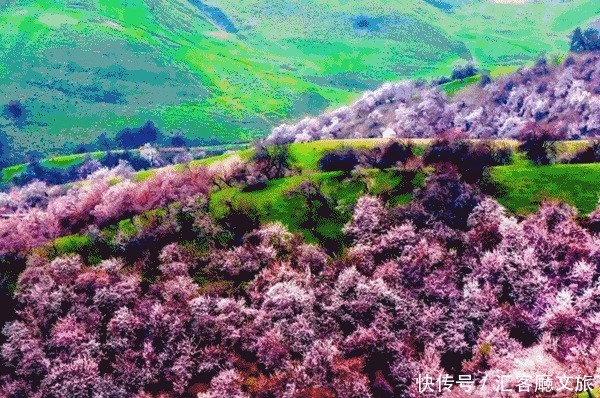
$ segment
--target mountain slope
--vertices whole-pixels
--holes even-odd
[[[190,0],[90,0],[34,1],[1,1],[0,28],[4,44],[0,48],[0,107],[0,129],[5,135],[4,158],[19,162],[28,149],[50,154],[70,152],[106,131],[111,137],[119,130],[152,119],[164,131],[182,130],[190,138],[246,139],[264,134],[282,121],[350,101],[357,93],[385,81],[417,76],[433,76],[448,73],[455,63],[474,59],[484,67],[520,63],[541,53],[567,49],[567,33],[575,26],[600,14],[600,6],[596,1],[580,0],[545,8],[545,4],[501,5],[484,2],[454,2],[450,11],[421,0],[378,2],[308,0],[303,2],[280,0],[267,3],[253,0],[235,2]],[[9,103],[17,107],[18,113],[7,111]]]
[[[315,97],[319,107],[325,102],[345,100],[347,94],[303,82],[286,71],[275,73],[273,66],[280,63],[276,56],[255,51],[233,37],[221,37],[222,31],[187,1],[163,2],[153,0],[134,7],[126,2],[99,1],[85,7],[78,3],[67,7],[44,2],[20,4],[5,11],[2,32],[6,46],[1,54],[3,84],[0,88],[3,105],[13,101],[20,101],[24,112],[16,121],[4,112],[2,126],[19,152],[27,148],[43,151],[56,148],[67,151],[69,144],[89,142],[104,130],[112,133],[129,125],[140,125],[144,120],[152,119],[165,129],[181,129],[194,136],[218,136],[224,139],[237,139],[243,134],[257,135],[290,112],[293,101]]]
[[[365,92],[360,99],[349,105],[316,116],[302,119],[293,125],[285,123],[273,129],[267,141],[282,143],[338,138],[403,137],[436,137],[441,135],[461,133],[474,138],[513,138],[534,126],[548,130],[560,138],[578,139],[600,137],[600,71],[598,67],[600,56],[596,51],[582,54],[572,53],[561,62],[559,57],[549,61],[543,57],[532,67],[522,68],[493,82],[473,85],[480,77],[459,80],[440,86],[407,80],[396,83],[386,83],[377,89]],[[464,89],[449,99],[443,91],[451,92],[459,85]]]

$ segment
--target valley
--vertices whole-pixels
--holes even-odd
[[[224,142],[266,136],[277,124],[347,103],[367,89],[372,89],[383,82],[412,78],[431,78],[449,74],[454,65],[474,61],[482,70],[529,64],[541,54],[556,54],[568,50],[568,37],[573,28],[586,22],[600,11],[597,1],[578,0],[564,4],[527,3],[516,13],[511,6],[484,2],[454,2],[450,10],[418,0],[389,3],[386,7],[349,1],[338,4],[313,0],[301,6],[284,0],[268,4],[251,0],[236,2],[165,1],[151,0],[137,3],[101,0],[20,2],[5,2],[0,17],[4,47],[0,54],[0,94],[5,106],[16,101],[22,109],[18,119],[3,111],[0,121],[5,162],[20,163],[28,152],[54,156],[71,153],[84,144],[94,151],[94,142],[102,132],[114,137],[119,130],[153,120],[167,136],[178,130],[191,140],[216,138]]]

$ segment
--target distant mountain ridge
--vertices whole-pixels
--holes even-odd
[[[0,55],[0,141],[3,145],[1,159],[10,163],[20,162],[28,150],[47,155],[73,152],[82,145],[93,151],[95,140],[104,132],[111,138],[120,130],[153,120],[167,136],[178,130],[190,139],[212,138],[229,141],[263,136],[282,122],[350,102],[359,93],[387,81],[447,74],[455,64],[472,60],[484,67],[522,64],[542,54],[567,50],[567,34],[576,26],[600,15],[599,1],[577,0],[548,7],[540,2],[511,7],[480,1],[437,1],[436,6],[423,0],[377,2],[308,0],[300,3],[289,0],[260,1],[142,0],[7,0],[0,2],[0,31],[4,40]],[[6,109],[17,106],[19,117]]]

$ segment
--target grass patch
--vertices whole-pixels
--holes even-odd
[[[150,178],[155,175],[156,171],[156,170],[151,169],[149,170],[144,170],[136,172],[133,176],[133,180],[137,182],[141,182],[146,180]]]
[[[188,164],[193,167],[208,166],[227,159],[235,154],[239,156],[242,161],[246,161],[251,158],[254,151],[253,149],[245,149],[243,150],[237,151],[233,153],[226,153],[216,156],[209,157],[202,159],[192,161]]]
[[[321,157],[328,151],[346,146],[350,146],[359,149],[371,149],[377,146],[384,145],[390,139],[377,138],[375,139],[356,139],[326,140],[314,141],[306,143],[295,143],[290,145],[289,150],[292,166],[298,167],[304,171],[318,171],[318,163]],[[431,141],[431,139],[409,139],[407,140],[399,140],[405,142],[412,142],[415,146],[415,151],[417,155],[422,153],[424,149]]]
[[[138,232],[138,229],[131,219],[127,219],[120,221],[118,224],[118,231],[119,231],[127,237],[131,237],[135,236]]]
[[[441,86],[444,91],[448,96],[452,96],[456,94],[456,93],[464,88],[474,84],[478,83],[481,78],[480,74],[463,79],[453,80],[453,81],[446,83]]]
[[[61,237],[54,240],[53,245],[58,255],[73,254],[77,253],[87,246],[91,245],[91,241],[87,236],[81,235],[70,235]]]
[[[583,164],[576,165],[558,164],[547,166],[536,166],[531,164],[521,152],[513,154],[512,165],[492,167],[492,179],[500,189],[496,199],[513,213],[525,215],[537,211],[540,203],[546,200],[558,200],[569,204],[577,208],[581,214],[588,214],[596,208],[600,191],[600,164]],[[290,144],[290,153],[292,165],[299,167],[305,172],[317,172],[319,160],[325,152],[345,145],[357,148],[370,148],[385,143],[386,139],[349,139],[345,140],[327,140],[304,143]],[[396,183],[388,173],[378,174],[367,174],[367,178],[375,178],[376,182],[369,187],[369,193],[380,195]],[[574,153],[588,145],[588,141],[565,141],[557,143],[557,152],[562,156]],[[431,140],[427,139],[412,139],[416,154],[420,155]],[[392,195],[389,204],[403,204],[410,200],[411,194]],[[507,145],[514,149],[518,146],[518,142],[511,140],[496,140],[497,145]],[[413,184],[421,187],[425,175],[419,174]]]
[[[497,184],[500,192],[497,198],[499,202],[512,212],[523,215],[535,212],[542,201],[549,200],[558,200],[569,204],[577,208],[581,214],[588,214],[596,208],[600,192],[600,164],[558,164],[546,166],[535,166],[516,157],[515,164],[507,166],[500,166],[492,168],[491,172],[493,181]]]
[[[41,166],[49,168],[62,168],[62,169],[81,164],[85,161],[86,157],[88,156],[94,159],[100,159],[107,155],[103,152],[94,152],[87,154],[75,154],[60,156],[53,157],[42,160],[40,163]]]
[[[112,138],[116,131],[152,120],[164,131],[183,130],[189,138],[218,138],[224,142],[263,136],[281,122],[293,120],[347,103],[361,92],[384,82],[406,78],[431,78],[448,75],[460,60],[476,59],[481,70],[500,71],[534,61],[542,51],[551,54],[568,51],[568,34],[598,12],[599,6],[595,0],[574,0],[549,7],[543,3],[528,2],[518,7],[482,2],[459,5],[450,13],[416,0],[388,3],[383,14],[380,5],[370,2],[331,2],[308,0],[301,7],[292,0],[281,0],[276,7],[257,0],[211,1],[238,30],[236,35],[216,28],[211,16],[190,2],[132,2],[121,0],[83,1],[84,7],[67,7],[61,2],[42,1],[5,2],[0,16],[4,50],[0,56],[0,75],[6,83],[0,92],[9,99],[27,98],[28,121],[8,137],[16,142],[15,155],[33,148],[49,153],[92,142],[104,131]],[[54,78],[41,82],[39,76],[56,77],[56,65],[70,65],[69,72],[64,84]],[[89,46],[103,48],[103,57],[89,57]],[[357,18],[366,18],[370,28],[356,26]],[[54,61],[50,63],[38,54],[46,54]],[[452,90],[460,88],[460,84],[449,85]],[[31,66],[22,70],[23,61]]]
[[[58,257],[69,255],[81,255],[86,262],[93,265],[97,265],[103,260],[103,256],[101,254],[102,250],[98,245],[91,241],[87,235],[77,234],[57,238],[45,249],[47,257],[51,260]]]
[[[7,183],[11,181],[11,180],[27,170],[27,165],[25,164],[21,164],[17,165],[8,167],[2,169],[2,181],[3,183]]]
[[[211,215],[217,219],[224,217],[227,213],[227,202],[250,205],[257,210],[261,222],[281,221],[292,232],[301,233],[308,242],[317,243],[327,241],[336,243],[339,248],[343,243],[342,226],[350,220],[352,207],[360,196],[367,193],[378,195],[392,191],[403,183],[402,177],[391,170],[382,171],[376,170],[369,170],[364,173],[350,176],[340,172],[315,173],[284,178],[269,181],[264,189],[251,192],[245,192],[238,187],[224,189],[216,192],[211,196],[210,205]],[[290,195],[289,192],[299,187],[303,181],[309,181],[318,186],[321,192],[330,200],[328,216],[320,217],[313,225],[305,200],[299,195]],[[390,204],[406,204],[412,199],[411,193],[391,196]],[[421,176],[417,181],[423,181]]]

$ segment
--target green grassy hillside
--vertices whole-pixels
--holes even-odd
[[[569,30],[600,15],[600,3],[592,0],[576,0],[547,7],[547,4],[501,5],[482,2],[428,2],[421,0],[374,2],[315,0],[297,2],[289,0],[263,1],[137,0],[0,0],[0,31],[3,42],[0,52],[0,107],[19,100],[22,110],[17,116],[0,111],[0,126],[12,148],[12,163],[19,162],[24,151],[35,150],[52,155],[72,152],[79,144],[92,142],[102,131],[111,136],[126,126],[138,126],[150,118],[164,131],[182,130],[191,138],[243,139],[263,135],[278,123],[349,101],[363,90],[393,79],[447,75],[455,63],[473,59],[486,68],[517,65],[540,54],[566,50]]]
[[[493,180],[499,187],[498,201],[514,213],[519,214],[528,214],[536,211],[541,202],[547,200],[556,200],[567,203],[577,208],[582,215],[588,214],[596,208],[600,197],[600,164],[558,164],[547,166],[536,166],[526,163],[495,167],[492,171]]]
[[[293,111],[293,102],[316,95],[324,103],[346,101],[348,94],[335,89],[322,88],[284,71],[276,73],[275,66],[281,63],[278,57],[252,49],[235,37],[220,37],[220,31],[192,5],[185,1],[164,2],[160,1],[135,2],[103,0],[86,2],[53,2],[47,1],[10,3],[0,17],[4,49],[0,54],[0,94],[5,104],[18,99],[24,108],[23,116],[15,120],[4,112],[0,124],[18,151],[37,150],[47,153],[53,148],[65,153],[77,145],[91,141],[102,131],[113,133],[127,126],[137,126],[150,118],[165,130],[182,129],[191,137],[218,137],[223,140],[259,135]]]
[[[227,187],[213,191],[210,197],[209,208],[210,214],[217,219],[225,217],[233,208],[263,223],[277,221],[281,222],[291,231],[301,233],[308,242],[327,242],[330,247],[341,249],[344,244],[343,226],[350,220],[353,206],[362,194],[379,195],[390,206],[407,204],[412,200],[412,188],[422,187],[430,169],[411,175],[392,169],[382,170],[370,169],[350,174],[339,172],[320,172],[317,167],[318,160],[326,151],[344,146],[359,148],[370,148],[381,145],[385,140],[377,139],[335,140],[293,144],[289,147],[290,163],[300,174],[268,181],[265,186],[251,191],[239,186]],[[600,164],[558,164],[546,166],[535,166],[525,159],[521,153],[516,153],[510,165],[493,167],[491,171],[492,181],[499,189],[495,197],[511,214],[523,216],[535,212],[543,200],[556,200],[565,202],[577,208],[581,216],[586,216],[596,208],[600,194]],[[86,256],[96,256],[93,243],[84,235],[73,235],[57,239],[52,246],[57,253],[82,253]],[[159,215],[165,209],[155,209],[118,223],[107,229],[114,236],[121,234],[135,234],[136,225],[143,224],[145,220]],[[295,193],[302,183],[311,182],[329,201],[318,209],[310,209],[305,198]],[[252,149],[191,162],[192,167],[203,165],[217,166],[231,156],[237,156],[245,162],[252,157]],[[560,154],[570,153],[585,145],[584,141],[565,141],[556,146]],[[420,154],[432,140],[412,139],[415,154]],[[140,181],[153,176],[154,170],[137,172],[135,180]],[[501,141],[502,146],[516,147],[516,141]]]
[[[225,188],[212,194],[210,203],[211,213],[216,219],[227,213],[228,204],[250,213],[255,212],[262,222],[281,221],[292,231],[302,233],[307,240],[313,242],[324,241],[339,242],[343,240],[342,228],[351,218],[351,207],[363,194],[382,195],[390,205],[406,204],[412,199],[411,188],[407,190],[402,187],[421,187],[428,171],[418,174],[410,181],[404,181],[401,171],[369,169],[351,176],[340,172],[319,172],[317,165],[318,161],[326,151],[344,146],[359,148],[371,148],[385,143],[384,139],[360,139],[356,140],[334,140],[292,144],[289,148],[291,165],[302,173],[298,175],[269,181],[264,188],[248,192],[238,187]],[[522,153],[515,153],[511,165],[491,167],[491,181],[497,188],[496,199],[513,215],[526,215],[536,212],[541,202],[555,200],[570,204],[578,209],[580,215],[586,216],[597,207],[600,196],[600,163],[588,164],[555,164],[547,166],[537,166],[525,159]],[[308,208],[301,198],[290,193],[306,180],[318,186],[322,193],[331,199],[332,210],[327,217],[320,217],[320,222],[310,226],[310,216]],[[558,152],[564,154],[573,152],[585,145],[584,141],[564,141],[557,146]],[[418,156],[432,140],[413,139],[414,151]],[[248,159],[251,153],[247,150],[239,153],[241,158]],[[506,140],[501,143],[516,148],[517,142]]]
[[[237,188],[228,188],[215,192],[211,198],[211,214],[217,218],[223,217],[227,211],[226,203],[232,203],[239,208],[251,212],[256,211],[261,222],[280,221],[293,232],[300,232],[309,242],[339,242],[343,239],[342,226],[350,220],[352,207],[360,196],[366,194],[379,195],[400,187],[404,183],[402,175],[393,171],[369,170],[363,174],[349,178],[340,172],[313,173],[269,181],[266,187],[258,191],[246,192]],[[318,218],[312,219],[305,200],[293,193],[302,183],[308,181],[319,187],[320,191],[330,199],[330,208],[323,210]],[[390,204],[407,204],[413,196],[408,192],[390,198]],[[416,176],[414,183],[421,185],[424,175]]]

